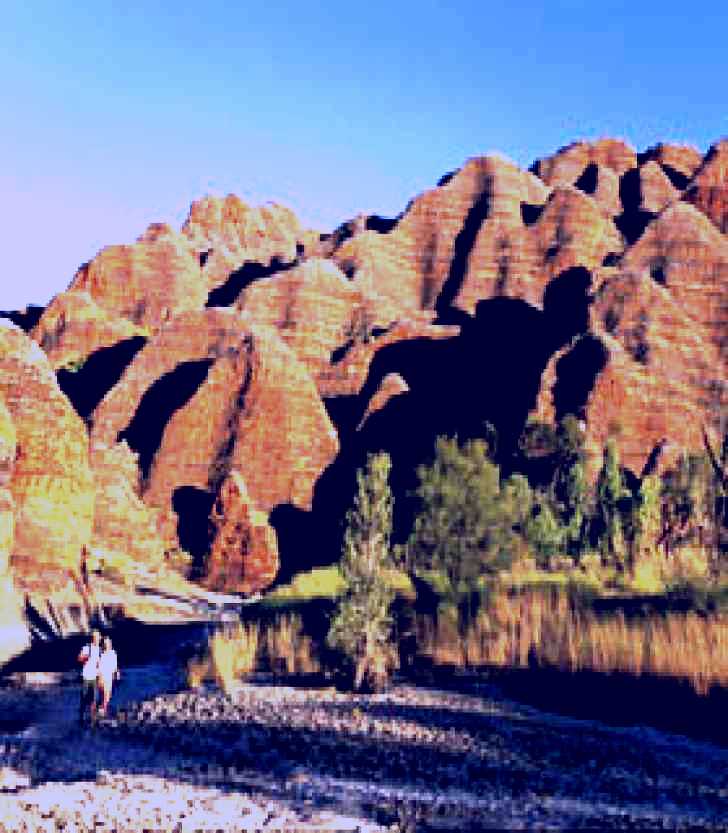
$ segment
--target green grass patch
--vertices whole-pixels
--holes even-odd
[[[261,602],[264,606],[281,607],[317,599],[336,600],[344,593],[346,585],[337,564],[296,574],[289,584],[279,586],[265,596]],[[397,570],[389,570],[384,573],[386,583],[396,594],[413,601],[416,596],[411,580],[404,572]]]

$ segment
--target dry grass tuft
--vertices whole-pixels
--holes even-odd
[[[498,593],[493,596],[488,607],[481,610],[464,631],[449,617],[421,617],[418,621],[418,644],[420,653],[431,658],[435,663],[477,666],[526,667],[531,663],[568,670],[620,671],[637,675],[647,673],[688,679],[699,694],[706,694],[712,685],[728,685],[728,615],[722,612],[706,616],[697,613],[656,615],[644,618],[627,619],[622,612],[601,617],[590,610],[577,608],[566,593],[553,590],[549,592],[528,591],[520,594]]]

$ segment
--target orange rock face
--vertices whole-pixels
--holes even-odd
[[[211,504],[233,469],[244,479],[251,509],[267,513],[277,505],[288,503],[304,508],[310,506],[314,482],[338,451],[338,440],[309,374],[272,328],[253,323],[249,317],[230,309],[209,309],[199,313],[189,313],[174,319],[137,355],[116,387],[111,390],[95,413],[92,434],[94,442],[110,444],[125,435],[129,442],[141,446],[142,492],[145,503],[160,511],[160,533],[168,545],[175,544],[179,526],[177,511],[181,501],[195,495]],[[167,396],[179,396],[180,387],[188,392],[170,403]],[[149,438],[157,436],[157,447],[149,446]]]
[[[594,142],[577,142],[558,151],[555,155],[539,160],[536,164],[536,172],[548,186],[557,186],[574,185],[590,164],[611,168],[619,177],[628,170],[637,166],[637,155],[633,148],[621,140],[605,139]]]
[[[256,323],[275,327],[281,337],[315,379],[329,364],[335,351],[357,340],[368,338],[376,328],[386,328],[397,316],[397,311],[383,299],[366,295],[356,283],[350,282],[333,262],[313,257],[300,266],[257,281],[244,290],[237,304]]]
[[[686,178],[691,178],[702,162],[702,155],[695,147],[660,143],[647,151],[644,155],[646,161],[653,160],[668,170],[674,171]]]
[[[669,179],[657,162],[651,161],[640,167],[640,193],[641,199],[640,208],[653,213],[658,213],[679,197],[679,192],[671,183]]]
[[[687,189],[684,198],[704,213],[722,233],[728,233],[728,140],[723,140],[712,147]]]
[[[98,444],[92,447],[90,458],[95,488],[94,521],[90,548],[104,558],[121,556],[132,559],[136,564],[157,567],[162,565],[164,558],[164,544],[157,530],[157,520],[155,511],[143,503],[138,494],[139,475],[136,455],[132,453],[127,444],[123,442],[111,447]]]
[[[693,321],[706,327],[723,360],[728,360],[728,240],[697,209],[679,201],[665,209],[647,228],[642,236],[626,253],[623,260],[623,268],[634,271],[646,271],[658,283],[668,288],[672,297]]]
[[[48,306],[31,334],[47,354],[54,369],[82,362],[98,349],[111,346],[124,339],[144,334],[144,329],[127,319],[112,316],[96,303],[86,291],[75,291],[58,294]]]
[[[81,548],[90,541],[93,518],[94,489],[88,458],[88,437],[83,423],[59,388],[47,358],[34,341],[12,325],[0,326],[0,397],[4,401],[15,428],[16,447],[9,487],[15,507],[15,527],[11,566],[17,576],[37,574],[39,570],[79,570]]]
[[[242,475],[234,469],[225,479],[213,508],[212,521],[214,528],[214,538],[208,563],[208,571],[205,582],[211,589],[231,591],[249,594],[265,588],[274,580],[279,567],[276,534],[268,524],[266,515],[251,504]]]
[[[201,277],[199,263],[185,244],[163,239],[155,242],[139,242],[132,245],[111,246],[101,251],[94,259],[79,270],[69,288],[69,292],[86,291],[96,304],[114,318],[124,318],[135,324],[155,331],[173,314],[186,310],[202,308],[207,300],[207,289]]]
[[[183,227],[182,234],[188,239],[193,250],[202,254],[204,259],[203,274],[206,286],[210,290],[224,283],[230,273],[245,263],[256,263],[269,266],[274,259],[283,262],[293,262],[296,258],[300,248],[305,249],[304,237],[310,243],[310,235],[306,236],[295,215],[289,208],[275,204],[269,204],[257,207],[249,206],[236,196],[229,194],[226,198],[206,197],[193,203],[188,218]]]

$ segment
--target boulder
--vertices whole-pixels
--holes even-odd
[[[213,590],[249,594],[265,589],[275,579],[279,566],[276,534],[268,523],[266,514],[258,509],[251,503],[243,477],[239,471],[233,469],[224,480],[212,511],[213,540],[209,557],[205,584]]]

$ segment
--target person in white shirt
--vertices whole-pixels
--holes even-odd
[[[97,678],[99,690],[101,697],[100,714],[104,716],[107,712],[112,693],[114,681],[119,679],[121,675],[118,666],[117,654],[113,648],[111,639],[108,636],[103,639],[103,648],[98,663],[98,671]]]
[[[83,647],[78,657],[78,661],[82,663],[82,684],[80,701],[79,720],[80,724],[84,725],[87,716],[90,712],[91,722],[95,719],[98,694],[97,680],[100,655],[100,633],[94,629],[91,633],[91,642]]]

